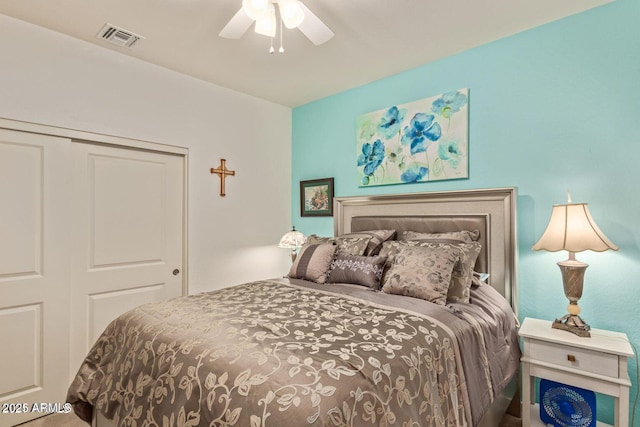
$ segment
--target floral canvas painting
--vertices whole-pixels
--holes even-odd
[[[362,115],[357,118],[357,164],[359,183],[360,187],[382,185],[468,178],[468,88],[455,91]]]

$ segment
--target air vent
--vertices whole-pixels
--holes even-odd
[[[131,48],[141,39],[145,38],[132,32],[115,26],[111,24],[107,23],[101,30],[96,37],[107,41],[118,46]]]

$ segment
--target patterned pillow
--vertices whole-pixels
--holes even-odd
[[[450,248],[457,248],[460,252],[460,257],[454,268],[452,273],[447,295],[447,301],[451,302],[468,303],[470,300],[470,288],[472,283],[473,271],[477,258],[481,250],[481,245],[479,242],[463,243],[451,243],[447,242],[435,243],[428,241],[395,241],[393,242],[386,242],[381,250],[380,255],[387,256],[387,266],[390,267],[394,256],[405,247],[429,247],[437,249],[450,250]]]
[[[453,269],[460,257],[460,250],[452,246],[447,249],[422,246],[407,246],[402,248],[394,257],[392,265],[384,277],[382,291],[388,293],[409,296],[423,299],[441,305],[446,305],[447,293]]]
[[[308,235],[305,243],[308,244],[332,243],[333,242],[333,238],[327,237],[321,237],[315,234]]]
[[[337,247],[331,243],[325,243],[323,244],[305,244],[301,249],[289,272],[289,278],[295,278],[309,280],[320,284],[325,283],[328,271],[334,258]]]
[[[358,256],[363,256],[371,239],[371,236],[362,236],[350,237],[345,235],[345,237],[340,236],[338,237],[322,237],[312,234],[307,237],[306,244],[334,243],[338,246],[337,250],[337,254],[344,254]]]
[[[478,242],[466,243],[453,244],[443,243],[431,244],[436,246],[443,247],[453,246],[459,248],[461,251],[460,259],[454,268],[447,297],[447,301],[451,302],[466,303],[470,303],[470,288],[472,284],[473,270],[478,256],[481,250],[481,244]]]
[[[362,231],[349,233],[339,236],[342,237],[362,237],[364,238],[369,237],[370,239],[366,249],[363,255],[370,256],[377,255],[382,247],[383,243],[386,241],[394,239],[396,235],[396,230],[369,230],[367,231]]]
[[[472,242],[478,240],[480,233],[476,228],[475,230],[469,231],[465,230],[452,232],[432,233],[423,233],[412,231],[405,231],[401,233],[399,240],[404,241],[416,240],[433,241],[445,240],[446,241]]]
[[[326,283],[349,283],[362,285],[374,290],[380,290],[380,283],[386,259],[386,257],[376,256],[364,256],[338,255],[331,265],[331,269]]]

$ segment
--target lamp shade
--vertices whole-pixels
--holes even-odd
[[[552,211],[550,220],[545,231],[538,241],[532,247],[533,250],[544,250],[552,252],[563,250],[570,252],[578,252],[586,250],[601,252],[609,249],[618,250],[618,247],[605,236],[596,224],[591,216],[586,203],[569,203],[560,205],[554,205]]]
[[[304,244],[306,240],[306,236],[302,233],[298,231],[293,226],[293,229],[285,234],[280,240],[278,246],[282,248],[295,249],[299,248]]]
[[[262,15],[256,19],[254,30],[256,33],[270,37],[275,37],[276,33],[276,24],[275,9],[273,4],[269,4],[266,12]]]
[[[304,12],[298,0],[278,0],[278,4],[281,18],[285,26],[289,29],[295,28],[299,26],[304,19]]]
[[[244,11],[251,19],[256,20],[260,18],[268,12],[269,7],[271,4],[271,0],[242,0],[242,7]]]

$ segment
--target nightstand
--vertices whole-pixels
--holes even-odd
[[[526,318],[519,331],[519,336],[523,338],[522,373],[522,411],[523,427],[544,426],[539,419],[538,405],[534,405],[535,401],[534,390],[534,377],[543,378],[613,396],[615,403],[615,427],[628,427],[629,401],[629,390],[631,385],[628,374],[627,364],[628,358],[635,356],[626,334],[596,329],[591,329],[591,338],[579,337],[569,332],[552,328],[550,321]],[[607,424],[597,423],[601,427]]]

